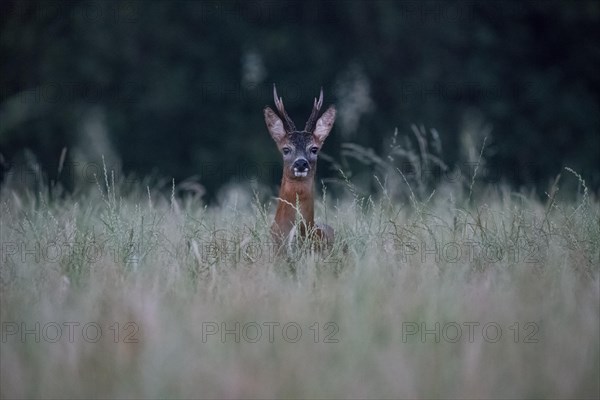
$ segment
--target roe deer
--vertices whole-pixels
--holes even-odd
[[[318,153],[332,128],[336,114],[335,106],[330,106],[319,118],[319,114],[323,101],[323,92],[321,87],[319,99],[315,98],[312,112],[303,130],[297,130],[293,122],[286,113],[282,99],[278,97],[275,84],[273,90],[274,100],[277,112],[268,107],[264,109],[265,122],[270,133],[283,157],[283,173],[275,218],[271,231],[274,240],[279,244],[286,239],[290,244],[298,231],[301,238],[315,239],[320,247],[324,244],[326,248],[330,248],[334,240],[334,231],[329,225],[314,224],[314,180]],[[296,226],[296,209],[301,216],[300,226]]]

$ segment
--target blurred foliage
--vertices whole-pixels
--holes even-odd
[[[279,156],[265,128],[261,109],[272,102],[272,83],[276,83],[291,116],[302,127],[320,87],[324,87],[326,104],[337,103],[339,119],[323,151],[340,161],[340,143],[350,141],[382,152],[397,126],[401,135],[411,135],[411,123],[439,130],[447,164],[452,165],[465,157],[461,136],[476,122],[493,127],[486,149],[488,175],[499,182],[535,186],[541,193],[564,165],[579,171],[595,191],[600,187],[600,101],[599,97],[600,43],[600,3],[593,1],[456,2],[438,1],[271,1],[33,2],[1,2],[0,77],[0,151],[4,172],[28,147],[47,171],[56,171],[62,149],[68,147],[67,163],[112,154],[124,171],[175,178],[177,182],[193,176],[203,184],[210,199],[229,180],[245,181],[254,176],[262,183],[276,185],[280,175]],[[320,177],[336,175],[330,162],[320,161]],[[479,149],[484,138],[475,136],[470,143]]]

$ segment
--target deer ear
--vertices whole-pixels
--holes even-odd
[[[333,126],[335,119],[336,115],[336,111],[334,106],[330,106],[317,121],[314,131],[314,135],[319,142],[323,142],[328,135]]]
[[[286,133],[282,121],[270,107],[266,107],[264,110],[265,121],[269,132],[273,139],[278,143],[285,137]]]

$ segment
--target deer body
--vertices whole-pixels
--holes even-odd
[[[297,130],[294,124],[285,111],[282,99],[278,97],[274,86],[274,96],[277,113],[267,106],[264,111],[265,121],[269,132],[276,143],[283,157],[283,173],[275,218],[271,231],[276,242],[280,243],[284,240],[292,240],[298,228],[301,238],[309,236],[329,246],[334,242],[334,232],[332,228],[326,225],[314,225],[314,181],[318,153],[333,125],[335,118],[335,109],[332,105],[318,118],[323,99],[322,89],[319,99],[315,99],[312,113],[303,131]],[[301,215],[300,225],[296,226],[298,221],[297,212]]]
[[[289,233],[296,223],[296,205],[299,205],[299,211],[307,228],[312,228],[314,224],[314,203],[313,184],[310,179],[305,182],[297,182],[289,181],[283,178],[280,189],[278,204],[272,229],[279,234],[284,234]]]

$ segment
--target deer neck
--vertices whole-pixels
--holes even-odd
[[[296,212],[295,208],[298,202],[298,208],[307,227],[310,228],[314,225],[314,176],[304,180],[291,180],[283,176],[279,196],[280,198],[276,212],[275,219],[276,224],[282,232],[288,232],[294,225],[296,221]]]

